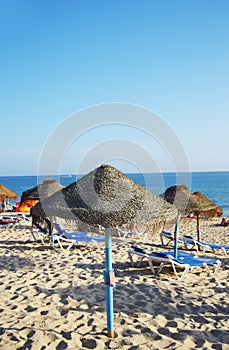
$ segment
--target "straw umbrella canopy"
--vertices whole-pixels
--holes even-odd
[[[6,196],[6,192],[2,189],[0,187],[0,196],[1,200],[5,200],[4,199]]]
[[[56,192],[64,188],[65,187],[56,181],[57,180],[51,179],[47,179],[42,182],[42,183],[27,190],[22,193],[21,198],[20,206],[24,203],[28,202],[30,200],[36,200],[41,202],[46,198],[50,196]],[[35,223],[39,222],[41,219],[45,221],[48,226],[50,233],[52,229],[50,220],[47,216],[43,216],[37,215],[34,212],[34,206],[31,211],[32,219],[32,227],[33,227]]]
[[[199,224],[199,220],[201,215],[203,214],[208,217],[212,217],[216,215],[218,206],[213,202],[199,192],[191,193],[185,185],[176,185],[168,188],[165,193],[161,195],[164,199],[170,203],[175,205],[178,209],[181,214],[188,214],[192,213],[196,215],[197,219],[197,239],[200,240]]]
[[[185,185],[176,185],[168,188],[164,193],[160,195],[163,198],[168,202],[176,206],[180,215],[184,213],[186,209],[190,197],[190,193],[188,189]],[[176,259],[178,252],[178,238],[179,234],[178,223],[178,218],[177,220],[174,232],[174,256]]]
[[[114,274],[112,266],[111,247],[111,232],[110,227],[124,224],[134,219],[137,223],[140,221],[152,225],[169,220],[177,218],[177,209],[155,194],[150,192],[113,167],[106,165],[102,165],[77,181],[64,188],[42,202],[35,205],[34,210],[37,215],[58,216],[67,219],[71,219],[75,217],[90,225],[101,225],[105,227],[105,240],[106,244],[105,248],[106,264],[106,268],[104,277],[106,286],[107,302],[107,319],[108,337],[113,338],[116,336],[113,328],[113,296]]]
[[[160,195],[163,198],[168,202],[176,206],[180,214],[182,214],[185,212],[189,199],[191,193],[189,192],[188,188],[184,185],[175,185],[170,187],[164,192],[164,193]]]
[[[5,198],[17,199],[17,197],[18,197],[16,193],[8,188],[1,184],[0,185],[0,196],[2,201],[4,201],[7,199]]]
[[[180,213],[185,214],[193,213],[197,215],[203,214],[208,217],[212,217],[216,215],[218,208],[217,204],[213,202],[205,196],[199,192],[191,193],[185,185],[177,185],[169,187],[161,196],[170,203],[175,205]]]
[[[207,197],[200,192],[197,191],[193,193],[193,195],[198,196],[201,200],[202,206],[205,203],[206,206],[209,206],[209,209],[206,209],[205,212],[204,212],[207,217],[221,216],[223,213],[223,209],[217,205],[217,204],[212,201]]]
[[[57,216],[67,219],[72,219],[77,218],[91,225],[101,225],[105,227],[116,226],[120,226],[132,220],[136,223],[152,227],[161,222],[172,221],[177,216],[177,212],[176,208],[165,201],[155,194],[147,190],[115,168],[108,165],[102,165],[77,181],[71,184],[35,205],[34,212],[36,215]]]
[[[21,203],[23,203],[29,200],[42,200],[47,197],[51,196],[53,194],[57,191],[58,191],[65,187],[56,181],[57,180],[51,179],[47,179],[42,182],[42,183],[27,190],[22,193],[21,198]]]

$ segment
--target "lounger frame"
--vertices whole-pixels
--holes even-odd
[[[227,246],[216,244],[206,243],[198,240],[191,236],[185,235],[184,234],[182,238],[183,240],[185,249],[188,249],[188,245],[192,245],[191,249],[195,247],[196,251],[201,253],[202,254],[203,254],[208,251],[211,250],[215,253],[217,249],[218,250],[222,251],[225,255],[227,255],[227,251],[229,251],[229,246]]]
[[[209,274],[212,273],[209,266],[216,265],[213,271],[214,274],[217,274],[221,266],[221,261],[214,259],[210,259],[187,254],[186,257],[190,259],[192,256],[193,258],[192,264],[185,262],[185,252],[183,258],[182,256],[176,259],[171,255],[167,252],[162,252],[162,254],[166,254],[166,256],[157,256],[157,251],[154,256],[154,253],[139,252],[134,249],[129,249],[128,254],[131,264],[134,265],[135,263],[133,259],[133,254],[141,258],[137,262],[137,266],[139,266],[143,259],[147,259],[148,263],[153,274],[158,274],[162,271],[163,267],[167,265],[171,265],[175,275],[178,280],[183,281],[188,272],[192,270],[193,268],[198,266],[206,268]],[[180,277],[177,270],[180,269],[184,270]],[[155,271],[155,265],[158,267]],[[212,261],[212,263],[209,262]]]

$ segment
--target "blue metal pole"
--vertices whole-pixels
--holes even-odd
[[[113,311],[113,285],[111,280],[111,276],[113,276],[112,261],[111,240],[111,235],[110,228],[106,228],[105,231],[105,247],[106,267],[105,273],[106,293],[106,299],[107,315],[107,319],[108,337],[113,338],[115,337],[113,319],[114,318]]]
[[[200,241],[200,226],[199,228],[200,224],[200,216],[199,215],[201,214],[197,213],[196,216],[197,214],[197,240]]]
[[[177,258],[178,250],[178,242],[179,230],[178,226],[179,216],[176,221],[175,228],[174,236],[175,234],[174,241],[174,258]]]

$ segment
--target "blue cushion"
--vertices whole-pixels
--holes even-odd
[[[132,246],[130,247],[134,249],[134,251],[145,254],[146,252],[144,249],[136,246]]]

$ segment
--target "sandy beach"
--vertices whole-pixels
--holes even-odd
[[[159,276],[152,275],[146,261],[139,267],[131,266],[128,258],[127,251],[131,244],[135,243],[148,250],[161,250],[159,233],[147,237],[129,238],[121,243],[113,242],[113,265],[116,275],[116,285],[114,289],[114,316],[115,330],[118,334],[118,338],[112,339],[107,338],[106,321],[105,287],[103,279],[104,259],[104,243],[98,247],[88,244],[81,244],[73,248],[69,253],[63,252],[59,249],[53,250],[48,241],[44,246],[40,241],[34,242],[30,229],[30,221],[22,222],[17,228],[9,230],[1,228],[0,252],[0,264],[1,268],[0,283],[1,302],[0,337],[0,349],[14,350],[25,349],[39,350],[50,349],[126,349],[130,350],[141,349],[229,349],[229,303],[228,299],[229,257],[222,254],[206,253],[209,257],[217,256],[223,263],[218,275],[208,275],[206,271],[196,269],[188,273],[183,282],[178,281],[170,268],[165,268]],[[202,241],[229,245],[229,227],[215,226],[221,219],[210,219],[199,222]],[[182,219],[180,226],[180,234],[195,234],[196,221],[192,219]]]

